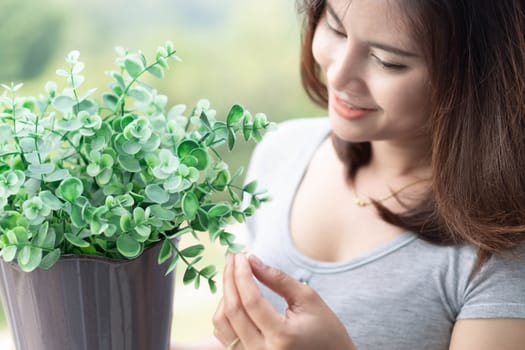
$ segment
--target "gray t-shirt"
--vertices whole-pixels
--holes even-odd
[[[471,272],[476,259],[476,250],[466,245],[445,247],[433,245],[418,238],[414,233],[408,232],[365,255],[343,262],[319,262],[302,255],[293,244],[289,230],[289,216],[291,204],[311,157],[330,131],[327,118],[292,120],[281,124],[277,131],[268,134],[254,152],[246,180],[257,179],[261,189],[267,189],[274,200],[264,204],[248,222],[247,227],[252,252],[268,264],[284,271],[315,289],[343,322],[359,350],[409,350],[420,349],[447,350],[455,320],[474,318],[525,318],[525,261],[508,258],[492,258],[475,277],[471,279]],[[281,313],[287,308],[284,300],[264,287],[265,295]]]

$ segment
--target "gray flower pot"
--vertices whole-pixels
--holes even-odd
[[[157,265],[157,258],[161,245],[157,244],[145,250],[143,254],[134,260],[120,261],[90,256],[63,256],[51,270],[38,269],[30,273],[23,272],[14,263],[6,263],[0,258],[0,288],[3,305],[11,328],[17,350],[167,350],[169,346],[174,286],[174,273],[164,276],[168,262],[162,265]]]

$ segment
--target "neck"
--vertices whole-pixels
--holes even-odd
[[[431,175],[431,161],[430,146],[427,139],[424,140],[411,142],[410,144],[401,144],[390,141],[375,141],[371,143],[372,151],[371,159],[367,167],[372,172],[379,175],[382,179],[422,178],[429,178]]]

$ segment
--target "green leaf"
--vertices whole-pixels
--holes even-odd
[[[250,182],[243,187],[243,191],[252,194],[254,194],[256,189],[257,183],[257,182],[258,181],[254,180]]]
[[[200,271],[202,275],[208,279],[213,277],[216,274],[217,270],[215,266],[213,265],[209,265]]]
[[[117,158],[117,160],[124,170],[131,172],[139,172],[141,171],[141,167],[139,161],[131,156],[119,155]]]
[[[70,175],[68,170],[66,169],[60,169],[52,173],[44,178],[45,182],[54,182],[61,181],[69,177]]]
[[[145,56],[143,52],[142,51],[138,51],[140,52],[138,53],[140,58],[143,65],[145,66],[147,65],[147,61]]]
[[[151,234],[151,230],[150,226],[144,225],[137,225],[136,227],[135,225],[134,231],[141,237],[136,237],[138,240],[143,241],[149,238]]]
[[[126,154],[127,153],[129,155],[134,155],[140,151],[142,147],[141,144],[140,144],[134,140],[128,140],[122,144],[122,148]]]
[[[70,177],[62,181],[58,187],[57,191],[61,196],[62,198],[71,203],[72,203],[79,197],[80,197],[83,192],[84,188],[82,183],[79,179],[74,177]]]
[[[216,179],[213,181],[212,186],[218,191],[224,191],[230,180],[230,175],[229,170],[225,169],[220,171],[217,175]]]
[[[253,119],[252,115],[248,112],[247,112],[244,119],[243,124],[243,133],[245,141],[249,141],[252,135],[253,127]]]
[[[47,270],[54,266],[55,264],[58,260],[60,258],[61,252],[59,248],[57,248],[45,255],[41,262],[40,263],[39,267]]]
[[[222,244],[232,244],[235,240],[235,235],[231,234],[232,233],[225,232],[223,231],[220,235],[220,240]]]
[[[236,138],[235,132],[230,128],[227,129],[228,137],[228,148],[230,151],[234,148],[235,144]]]
[[[181,236],[189,232],[192,232],[193,231],[191,227],[187,226],[185,228],[179,229],[174,232],[169,232],[171,233],[167,236],[169,239],[173,239]]]
[[[192,258],[197,256],[201,254],[204,250],[205,249],[203,245],[202,244],[198,244],[186,248],[181,251],[180,252],[181,255],[185,257]]]
[[[76,236],[71,233],[67,232],[63,234],[65,235],[64,236],[68,242],[69,242],[75,246],[82,248],[85,248],[90,246],[90,243]]]
[[[37,247],[29,246],[25,246],[21,252],[18,257],[18,262],[21,269],[26,272],[30,272],[37,268],[40,264],[42,260],[42,249]],[[23,251],[26,250],[26,252]]]
[[[141,103],[145,104],[150,102],[152,98],[151,94],[146,90],[143,88],[138,87],[133,89],[129,90],[128,95],[136,100]]]
[[[83,111],[88,112],[89,115],[93,115],[97,113],[98,109],[98,105],[95,100],[87,99],[74,106],[77,111]]]
[[[2,250],[2,254],[4,261],[8,262],[13,261],[16,255],[17,251],[17,246],[15,245],[11,245],[4,247]]]
[[[31,236],[30,232],[24,227],[18,226],[20,227],[17,227],[13,228],[12,232],[16,238],[16,242],[19,243],[24,243],[29,241],[29,239]]]
[[[255,208],[253,205],[249,205],[249,206],[245,208],[243,212],[245,216],[252,216],[254,214]]]
[[[82,213],[83,211],[82,207],[81,207],[77,205],[72,205],[71,208],[71,213],[70,215],[72,223],[75,227],[80,228],[84,227],[87,224]]]
[[[126,86],[124,79],[120,73],[112,71],[111,74],[112,77],[123,90],[124,88],[125,90]]]
[[[228,192],[233,203],[237,205],[241,203],[242,201],[242,194],[241,192],[241,197],[234,191],[230,188],[228,188]]]
[[[121,216],[120,219],[120,227],[123,232],[129,232],[132,228],[132,218],[130,214],[128,213],[126,214]]]
[[[40,192],[39,196],[41,199],[44,205],[53,210],[58,210],[62,208],[63,207],[63,203],[51,192],[47,190]]]
[[[53,102],[53,106],[59,110],[63,112],[68,112],[76,105],[76,101],[72,98],[68,96],[58,96]]]
[[[212,293],[216,293],[217,291],[217,286],[215,281],[211,279],[208,279],[208,282],[209,288]]]
[[[161,187],[159,185],[153,184],[154,185],[150,185],[146,186],[145,191],[147,198],[156,203],[161,204],[166,203],[169,199],[170,198],[168,193]]]
[[[42,224],[41,224],[36,235],[33,238],[32,242],[35,246],[42,247],[42,244],[45,240],[49,231],[49,223],[50,222],[46,221]]]
[[[139,60],[135,59],[131,57],[127,57],[124,61],[124,65],[126,70],[129,74],[131,77],[136,78],[143,72],[144,68],[144,67],[143,63]]]
[[[182,209],[184,214],[188,220],[193,220],[193,219],[197,213],[197,211],[199,207],[199,202],[197,196],[192,192],[189,192],[185,193],[182,199]]]
[[[231,208],[228,204],[220,203],[212,207],[208,212],[208,217],[213,218],[225,216],[231,213]]]
[[[19,264],[24,265],[25,265],[29,262],[31,253],[30,252],[30,246],[24,246],[19,253],[17,259]]]
[[[44,240],[43,240],[39,246],[44,249],[52,249],[55,247],[56,239],[56,235],[55,230],[48,230]]]
[[[262,135],[259,129],[253,128],[252,132],[252,136],[256,143],[260,142],[262,139]]]
[[[105,106],[109,109],[113,111],[116,109],[118,101],[119,100],[117,96],[113,94],[105,93],[104,95],[103,93],[102,99]]]
[[[136,225],[142,224],[146,219],[146,214],[145,210],[141,207],[135,207],[133,211],[133,220]]]
[[[92,219],[90,223],[90,229],[92,234],[95,235],[99,235],[103,233],[108,227],[108,226],[107,222],[101,221],[96,219]]]
[[[49,174],[53,172],[55,167],[54,164],[50,163],[46,163],[44,164],[32,164],[28,166],[28,170],[34,175],[38,176],[38,177],[45,174]]]
[[[199,162],[197,158],[191,155],[187,155],[182,158],[181,159],[181,163],[187,166],[188,167],[197,167],[197,166]]]
[[[194,280],[194,288],[197,289],[200,287],[200,276],[198,273]]]
[[[202,111],[199,117],[202,123],[210,130],[212,129],[211,125],[209,121],[208,117],[204,111]]]
[[[14,230],[15,229],[6,231],[5,235],[9,243],[14,244],[18,244],[19,242],[17,236],[14,231]]]
[[[133,258],[139,255],[142,249],[142,244],[135,239],[129,235],[125,234],[120,236],[117,240],[117,249],[124,257],[129,258]]]
[[[172,246],[172,244],[167,238],[163,243],[160,251],[158,257],[158,263],[159,265],[163,263],[169,259],[172,255],[173,251]]]
[[[113,173],[112,169],[104,169],[101,173],[96,176],[96,180],[99,185],[101,186],[105,185],[109,183],[111,179],[111,177]]]
[[[239,244],[229,243],[228,245],[229,251],[233,252],[234,253],[239,253],[243,251],[245,247],[244,245]]]
[[[259,130],[265,128],[265,126],[267,123],[267,116],[263,113],[257,113],[254,118],[254,123],[253,121],[254,127],[254,129],[258,129]]]
[[[177,261],[178,261],[179,255],[177,254],[176,253],[170,264],[165,274],[166,275],[167,275],[173,271],[175,269]]]
[[[13,211],[7,211],[2,213],[2,215],[0,215],[0,226],[4,229],[15,228],[13,227],[20,226],[26,226],[27,222],[23,215],[17,212]]]
[[[241,105],[236,104],[234,105],[233,105],[228,114],[226,122],[228,126],[230,126],[235,124],[239,122],[242,118],[244,114],[244,109]]]
[[[233,218],[234,217],[237,222],[242,223],[245,221],[245,217],[243,213],[238,211],[233,211],[232,214]]]
[[[188,155],[190,155],[193,150],[199,148],[199,144],[196,142],[192,140],[185,140],[178,145],[177,150],[176,152],[178,157],[182,159],[183,158]]]
[[[151,211],[150,212],[153,217],[160,219],[164,221],[169,221],[174,219],[176,214],[172,211],[166,209],[159,205],[153,205],[149,207]]]
[[[153,76],[157,78],[162,79],[164,75],[164,73],[161,67],[157,66],[158,65],[154,65],[148,68],[148,72],[153,75]]]
[[[183,283],[186,285],[192,283],[193,281],[197,276],[198,275],[196,270],[193,267],[189,266],[191,267],[187,267],[183,277]]]

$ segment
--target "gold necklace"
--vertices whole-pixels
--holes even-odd
[[[431,179],[420,179],[416,181],[408,184],[393,192],[389,195],[379,199],[373,201],[380,203],[394,197],[394,196],[398,194],[407,188],[419,183],[424,182],[429,180]],[[367,200],[360,198],[357,194],[352,181],[350,184],[351,186],[351,190],[352,194],[355,204],[361,207],[365,207],[370,205],[373,204],[371,200]]]

